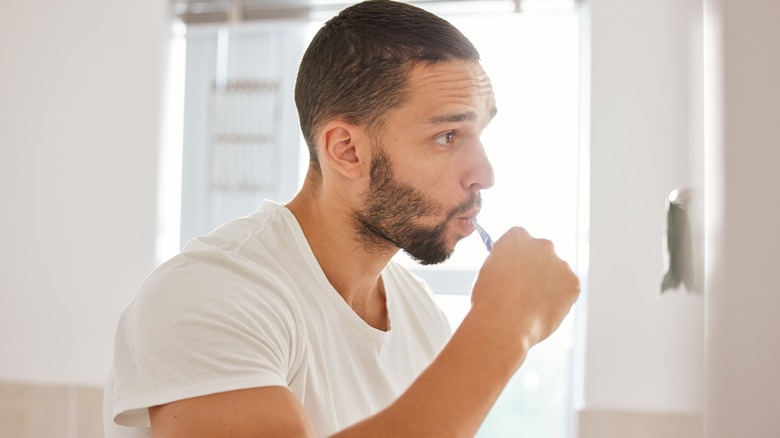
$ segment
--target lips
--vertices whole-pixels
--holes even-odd
[[[477,208],[472,210],[468,213],[460,218],[463,219],[468,220],[471,219],[475,219],[476,221],[476,218],[480,212],[481,209],[479,207]]]
[[[480,212],[481,208],[481,199],[478,193],[473,193],[469,202],[463,204],[456,210],[463,211],[457,217],[464,235],[470,235],[475,229],[470,220],[475,219]]]
[[[475,219],[479,213],[479,209],[470,211],[472,212],[459,218],[459,220],[462,229],[465,235],[470,235],[475,229],[470,219]]]

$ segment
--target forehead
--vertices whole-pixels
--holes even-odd
[[[408,99],[405,106],[410,107],[416,112],[418,117],[426,114],[430,117],[436,117],[436,113],[470,113],[478,119],[490,119],[495,111],[495,99],[491,82],[479,63],[472,61],[452,61],[432,64],[421,64],[414,66],[409,74],[407,85]]]

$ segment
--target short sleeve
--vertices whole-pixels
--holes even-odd
[[[114,386],[114,420],[121,425],[142,427],[150,425],[146,408],[183,399],[233,390],[266,386],[287,386],[300,354],[295,302],[271,275],[237,263],[215,249],[177,256],[154,272],[142,288],[137,298],[120,318],[115,341],[113,376]]]

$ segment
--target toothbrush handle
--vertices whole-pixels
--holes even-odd
[[[469,220],[475,228],[479,234],[485,245],[488,252],[492,251],[493,243],[491,238],[487,232],[477,223],[475,219],[471,218]]]

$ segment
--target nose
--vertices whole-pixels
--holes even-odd
[[[481,142],[478,142],[474,148],[474,152],[470,158],[470,163],[469,170],[465,182],[465,187],[471,191],[478,191],[492,187],[494,184],[494,172]]]

